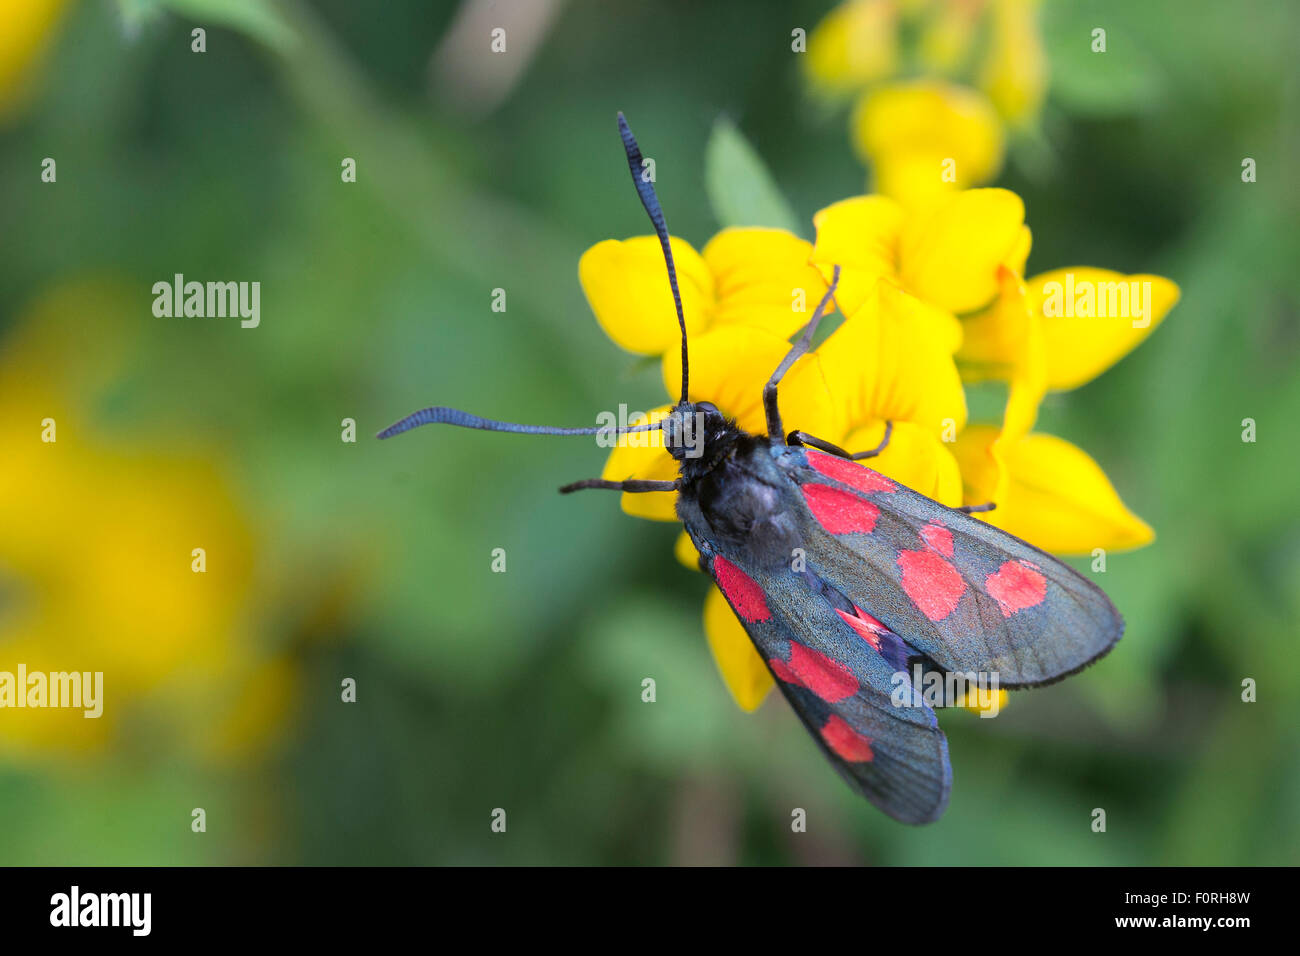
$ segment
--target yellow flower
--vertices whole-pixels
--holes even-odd
[[[994,0],[991,6],[992,31],[989,51],[980,70],[979,86],[988,96],[1004,120],[1012,126],[1024,126],[1036,119],[1045,96],[1048,80],[1048,65],[1039,27],[1039,0]]]
[[[700,255],[688,242],[671,238],[688,333],[693,341],[698,334],[725,325],[746,325],[786,338],[803,324],[827,285],[809,263],[810,243],[781,229],[734,228],[723,230],[708,243]],[[661,354],[679,345],[680,335],[658,240],[652,235],[620,241],[607,239],[584,252],[579,264],[579,277],[588,302],[605,332],[621,347],[640,354]]]
[[[861,95],[851,121],[852,140],[858,153],[871,167],[876,191],[908,203],[921,202],[938,194],[992,181],[1002,166],[1004,147],[1002,125],[992,104],[978,91],[941,81],[921,80],[878,86]]]
[[[1024,204],[1017,195],[1005,189],[975,189],[947,195],[921,209],[910,210],[884,196],[860,196],[835,203],[813,216],[817,232],[812,260],[828,278],[835,264],[842,268],[837,302],[852,313],[883,278],[919,299],[953,352],[961,343],[962,327],[955,316],[986,306],[998,293],[997,270],[1003,263],[1020,270],[1029,251],[1030,233],[1024,223]]]
[[[991,182],[1002,168],[1005,125],[1019,129],[1035,123],[1047,90],[1048,68],[1038,23],[1039,0],[853,0],[832,10],[812,32],[803,62],[813,91],[836,100],[858,93],[850,133],[858,154],[871,166],[875,191],[909,203],[920,202],[939,193]]]
[[[1106,270],[1079,267],[1057,270],[1024,281],[1005,265],[1000,271],[1001,293],[994,305],[965,321],[965,337],[958,358],[967,381],[999,379],[1009,383],[1009,394],[1001,430],[988,426],[971,427],[960,437],[954,450],[960,461],[968,499],[995,500],[998,509],[985,517],[989,522],[1056,554],[1073,555],[1141,547],[1155,538],[1152,528],[1126,508],[1099,465],[1075,445],[1050,435],[1031,432],[1039,403],[1047,391],[1072,389],[1098,376],[1139,344],[1160,323],[1179,298],[1178,286],[1164,278],[1147,275],[1127,276]]]
[[[917,44],[917,58],[927,72],[947,76],[959,73],[965,65],[980,26],[985,10],[984,0],[922,0],[913,4],[912,18],[921,20]]]
[[[109,282],[87,281],[63,287],[40,300],[7,336],[0,352],[0,446],[6,451],[0,481],[0,577],[10,598],[0,614],[0,671],[102,672],[103,716],[87,720],[78,709],[6,709],[0,724],[0,752],[33,757],[94,753],[112,745],[116,730],[132,719],[151,723],[181,751],[215,758],[256,749],[272,740],[294,689],[282,660],[261,650],[248,628],[254,550],[248,522],[215,458],[197,447],[169,454],[96,423],[97,398],[119,380],[126,360],[125,338],[138,310],[138,295]],[[203,548],[206,572],[194,573],[194,548]],[[260,725],[251,737],[239,724],[255,713]]]
[[[25,85],[35,64],[41,59],[55,33],[67,4],[67,0],[0,0],[0,63],[0,116],[7,114],[17,105],[27,91]]]
[[[814,87],[824,94],[832,96],[855,92],[868,84],[892,74],[897,68],[896,10],[894,0],[850,0],[830,12],[813,30],[808,39],[807,53],[802,60],[807,76]]]

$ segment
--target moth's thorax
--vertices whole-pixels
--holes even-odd
[[[786,563],[790,550],[802,544],[797,527],[789,511],[790,486],[773,457],[770,442],[765,436],[754,436],[733,427],[724,444],[694,462],[685,458],[682,463],[683,484],[678,498],[678,514],[693,537],[706,539],[713,547],[742,553],[758,566],[775,566]]]

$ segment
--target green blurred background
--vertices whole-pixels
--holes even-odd
[[[1000,183],[1024,196],[1035,241],[1030,272],[1076,263],[1170,276],[1183,300],[1145,345],[1096,382],[1044,404],[1040,427],[1086,447],[1158,536],[1154,546],[1110,559],[1105,586],[1129,622],[1119,649],[1078,679],[1015,696],[997,721],[945,714],[956,783],[947,817],[924,830],[896,825],[847,791],[779,698],[742,715],[719,680],[701,632],[704,579],[671,560],[676,528],[623,516],[614,497],[560,498],[557,485],[599,473],[605,454],[586,441],[427,430],[381,445],[372,433],[422,404],[447,403],[505,419],[586,425],[600,409],[661,404],[659,369],[620,352],[596,327],[577,284],[577,257],[598,240],[646,233],[613,125],[622,108],[655,162],[671,229],[699,247],[718,229],[705,188],[704,149],[716,119],[729,117],[750,140],[801,217],[865,187],[841,117],[809,102],[789,45],[792,27],[813,28],[830,3],[569,2],[521,22],[518,77],[448,41],[458,4],[190,0],[59,3],[0,4],[8,29],[38,6],[54,10],[0,125],[0,399],[0,667],[104,668],[106,716],[0,713],[0,864],[401,863],[1293,864],[1299,862],[1300,512],[1294,440],[1300,391],[1297,9],[1287,1],[1046,4],[1043,29],[1053,82],[1037,139],[1014,145]],[[174,275],[262,282],[262,327],[243,331],[235,320],[154,318],[151,285]],[[1088,32],[1105,25],[1111,51],[1090,58]],[[47,414],[60,422],[57,446],[36,441]],[[790,834],[791,807],[809,810],[808,834]],[[190,573],[190,548],[207,548],[208,574]],[[190,52],[193,26],[207,27],[207,53]],[[341,158],[357,159],[358,182],[340,182]],[[57,184],[40,182],[42,158],[57,159]],[[506,549],[508,573],[490,573],[492,549]],[[657,679],[658,703],[640,701],[644,676]],[[1242,157],[1258,161],[1258,182],[1241,182]],[[357,703],[340,702],[340,681],[357,680]],[[1107,809],[1107,833],[1091,832],[1092,808]],[[1241,702],[1242,679],[1258,681],[1258,703]],[[340,441],[342,419],[356,419],[357,443]],[[1242,419],[1257,420],[1258,442],[1242,443]],[[496,807],[508,812],[507,834],[489,830]],[[206,809],[207,832],[191,832],[194,807]],[[507,289],[508,311],[490,310],[496,287]]]

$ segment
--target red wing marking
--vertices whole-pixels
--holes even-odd
[[[831,534],[866,533],[873,531],[881,511],[877,506],[850,493],[828,485],[809,483],[800,487],[814,518]]]
[[[896,490],[895,483],[879,473],[853,461],[806,448],[806,454],[810,465],[822,474],[855,488],[863,493],[884,492],[892,492]]]
[[[865,640],[877,651],[880,651],[880,635],[890,632],[885,626],[871,615],[854,605],[856,616],[836,608],[836,613]]]
[[[716,556],[713,563],[713,573],[721,589],[739,616],[746,622],[759,622],[768,620],[772,616],[763,591],[759,585],[742,570],[724,557]]]
[[[927,546],[947,558],[952,558],[954,551],[952,531],[936,521],[932,521],[920,531],[920,536]]]
[[[900,551],[897,562],[902,571],[902,587],[919,609],[929,618],[934,621],[942,620],[954,610],[966,588],[966,583],[954,566],[933,550]]]
[[[836,715],[832,715],[820,731],[823,738],[832,751],[847,762],[869,762],[873,760],[872,742],[870,738],[855,731],[847,721]]]
[[[784,682],[804,687],[828,703],[833,703],[852,696],[859,691],[859,683],[851,670],[845,665],[797,642],[790,640],[790,660],[786,662],[774,657],[768,662],[775,675]]]
[[[999,570],[986,578],[985,589],[999,604],[1005,617],[1009,617],[1018,611],[1041,604],[1046,598],[1046,579],[1029,561],[1009,560],[1003,564]]]

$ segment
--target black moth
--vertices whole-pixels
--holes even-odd
[[[617,119],[633,181],[661,244],[681,332],[682,374],[680,401],[662,422],[627,428],[559,428],[498,422],[443,406],[421,409],[379,433],[381,440],[428,423],[525,434],[584,435],[660,430],[681,474],[673,481],[591,479],[567,485],[560,492],[599,488],[631,493],[677,491],[677,512],[699,553],[701,567],[716,581],[788,700],[822,750],[851,787],[897,821],[931,823],[946,809],[952,780],[947,745],[932,708],[957,702],[956,687],[1019,689],[1052,682],[1080,670],[1109,651],[1123,634],[1123,620],[1103,592],[1056,558],[969,515],[993,505],[951,509],[857,463],[882,452],[891,438],[889,425],[880,447],[854,454],[800,431],[784,433],[778,402],[778,383],[808,349],[838,283],[839,268],[812,318],[763,389],[767,435],[746,434],[709,402],[689,400],[686,328],[666,224],[652,184],[642,176],[642,154],[621,112]]]

